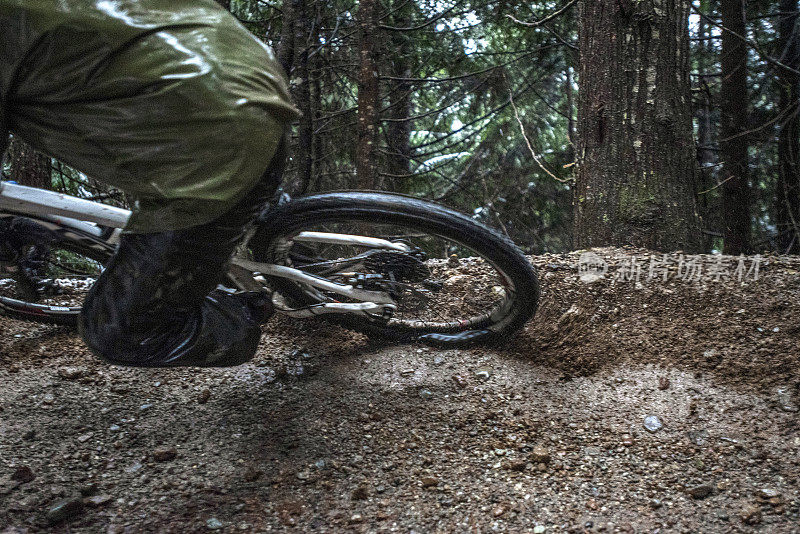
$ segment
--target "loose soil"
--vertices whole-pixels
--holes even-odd
[[[579,276],[579,253],[533,257],[544,289],[539,314],[521,333],[501,346],[442,351],[423,346],[392,346],[322,322],[272,318],[254,363],[224,370],[147,370],[112,367],[93,359],[73,331],[0,319],[0,532],[638,532],[800,532],[800,257],[769,256],[759,259],[759,273],[735,271],[739,258],[667,256],[668,269],[650,276],[647,250],[595,249],[609,272],[590,284]],[[634,257],[643,268],[636,282]],[[749,270],[757,259],[749,257],[742,262]]]

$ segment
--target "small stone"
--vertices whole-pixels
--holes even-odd
[[[426,400],[430,399],[435,395],[429,390],[425,389],[421,389],[419,392],[419,397]]]
[[[502,463],[502,467],[505,469],[518,472],[524,470],[526,465],[525,461],[521,459],[513,459]]]
[[[791,391],[788,389],[790,388],[783,387],[776,389],[778,404],[781,410],[788,413],[794,413],[799,411],[800,409],[797,404],[794,400]]]
[[[661,500],[657,499],[654,498],[649,501],[650,507],[654,509],[656,509],[660,508],[663,504]]]
[[[669,379],[666,377],[660,377],[658,381],[658,389],[661,390],[666,390],[670,387],[671,383]]]
[[[600,448],[596,447],[591,447],[591,446],[585,448],[585,454],[588,456],[599,456],[602,452]]]
[[[124,468],[125,473],[133,473],[139,471],[143,466],[141,462],[137,461],[135,461],[130,465]]]
[[[121,428],[119,425],[113,424],[109,427],[109,431],[114,432],[118,432]]]
[[[495,518],[502,516],[507,510],[506,506],[502,504],[497,506],[493,509],[492,514]]]
[[[87,374],[85,369],[74,367],[63,367],[58,370],[58,374],[61,378],[69,380],[73,380],[81,378]]]
[[[91,433],[87,433],[79,436],[75,439],[81,443],[84,443],[93,437]]]
[[[643,424],[644,428],[649,432],[654,433],[661,429],[663,425],[661,421],[657,416],[653,415],[649,415],[645,417]]]
[[[415,373],[415,369],[408,368],[400,371],[400,375],[404,377],[407,377],[412,375]]]
[[[354,513],[350,518],[350,523],[359,523],[363,521],[363,518],[361,514],[357,513]]]
[[[297,473],[296,477],[300,480],[308,480],[310,477],[310,472],[306,470]]]
[[[448,259],[447,263],[449,267],[454,268],[458,267],[459,265],[459,259],[457,254],[451,254]]]
[[[206,521],[206,525],[208,529],[215,530],[217,530],[223,527],[223,523],[218,519],[214,517],[212,517]]]
[[[463,376],[459,375],[454,375],[453,374],[452,379],[458,387],[464,389],[467,385],[467,381]]]
[[[368,491],[366,486],[362,485],[354,490],[351,494],[351,500],[366,500],[368,497]]]
[[[535,534],[544,534],[546,531],[546,527],[542,525],[538,525],[536,526],[535,526],[533,531],[534,533]]]
[[[51,393],[46,393],[43,397],[43,403],[46,404],[50,405],[54,403],[55,399],[54,395]]]
[[[86,505],[95,508],[103,506],[107,504],[112,501],[112,496],[107,494],[103,494],[101,495],[97,495],[86,498],[84,501]]]
[[[759,498],[766,499],[771,499],[781,496],[777,490],[770,488],[763,488],[758,490],[757,494]]]
[[[621,442],[623,446],[629,447],[633,445],[634,441],[632,435],[628,434],[623,434],[622,437]]]
[[[379,521],[383,521],[391,518],[392,517],[391,513],[388,512],[383,510],[379,510],[376,514],[376,517]]]
[[[46,514],[46,520],[49,525],[54,525],[63,521],[67,521],[74,518],[82,512],[84,507],[83,502],[81,499],[73,497],[73,498],[62,499],[50,506]]]
[[[757,505],[752,504],[744,507],[740,515],[741,518],[744,523],[750,525],[754,525],[760,523],[762,518],[762,513],[760,507]]]
[[[446,359],[443,355],[437,354],[436,356],[435,354],[433,361],[433,365],[437,366],[441,366],[445,363]]]
[[[209,389],[204,389],[200,394],[198,398],[198,403],[200,404],[204,404],[210,399],[211,395],[211,393]]]
[[[712,494],[714,490],[713,486],[709,484],[702,484],[686,488],[686,492],[691,496],[696,499],[702,499]]]
[[[707,445],[708,443],[709,434],[707,430],[703,429],[698,431],[688,431],[687,435],[693,444],[701,447]]]
[[[489,378],[491,374],[491,369],[487,367],[482,367],[484,368],[480,368],[475,371],[475,376],[477,377],[485,380]]]
[[[177,450],[173,447],[168,447],[166,448],[159,448],[154,450],[152,454],[153,459],[158,462],[163,462],[172,460],[177,457]]]
[[[140,411],[145,411],[152,407],[154,405],[150,403],[147,403],[142,405],[139,408]]]
[[[551,458],[549,450],[541,445],[536,445],[531,452],[531,458],[534,463],[544,464],[549,462]]]
[[[11,476],[11,480],[19,482],[23,484],[31,481],[35,479],[35,475],[29,466],[18,466],[14,472]]]
[[[440,481],[439,480],[439,479],[433,476],[425,476],[420,479],[423,488],[433,487],[438,485]]]

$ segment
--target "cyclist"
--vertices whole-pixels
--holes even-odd
[[[83,308],[79,329],[91,350],[110,363],[135,366],[223,366],[240,364],[253,358],[260,336],[259,322],[269,310],[267,301],[256,295],[232,295],[216,289],[237,242],[276,187],[283,167],[286,126],[295,116],[283,74],[271,51],[212,0],[0,0],[0,127],[92,177],[122,189],[136,199],[131,220],[122,235],[118,251],[94,286]]]

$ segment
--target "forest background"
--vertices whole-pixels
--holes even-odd
[[[294,126],[286,183],[294,195],[339,189],[377,189],[403,193],[443,202],[509,235],[528,253],[555,252],[590,246],[631,244],[659,250],[800,253],[800,169],[798,165],[798,0],[698,0],[565,0],[538,2],[443,0],[219,0],[220,4],[274,49],[289,78],[293,96],[303,115]],[[17,182],[124,205],[125,196],[13,139],[4,169]]]

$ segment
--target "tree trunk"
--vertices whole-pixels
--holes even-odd
[[[698,47],[699,91],[698,96],[699,102],[697,109],[698,128],[697,133],[697,158],[700,169],[698,175],[699,190],[705,192],[698,197],[698,208],[701,219],[706,228],[716,228],[718,217],[712,217],[712,212],[709,201],[709,194],[713,188],[713,165],[715,161],[715,154],[711,147],[712,143],[712,97],[707,75],[714,69],[708,67],[708,58],[716,56],[708,39],[710,35],[709,26],[704,18],[700,17],[698,21],[698,36],[702,39]],[[713,244],[712,235],[703,234],[703,250],[711,250]],[[714,216],[719,213],[714,209]]]
[[[580,0],[581,9],[577,165],[574,204],[574,246],[580,249],[593,246],[630,244],[657,250],[698,250],[702,244],[695,204],[696,165],[690,99],[688,48],[688,0]]]
[[[357,123],[358,135],[356,151],[356,168],[358,187],[362,189],[374,189],[377,181],[376,146],[377,137],[379,86],[377,67],[374,55],[376,43],[377,21],[377,4],[375,0],[361,0],[360,5],[358,19],[360,33],[357,114]]]
[[[283,3],[282,25],[281,34],[276,53],[277,58],[287,76],[291,77],[295,51],[294,53],[295,46],[294,41],[295,27],[296,7],[302,8],[303,0],[288,0]]]
[[[51,189],[51,163],[50,158],[33,149],[30,145],[17,138],[12,138],[9,148],[9,160],[11,164],[11,176],[18,184],[45,189]]]
[[[412,85],[408,80],[411,76],[412,38],[403,32],[394,31],[389,41],[391,49],[385,55],[388,59],[388,71],[393,78],[400,78],[391,81],[388,92],[390,104],[388,116],[390,120],[386,126],[386,134],[388,150],[387,166],[389,177],[388,184],[391,190],[399,190],[404,176],[410,175],[411,147],[410,139],[412,128],[412,122],[409,118],[412,110]],[[403,6],[408,4],[402,4],[391,20],[392,26],[403,27],[411,25],[411,20]]]
[[[785,69],[781,69],[777,80],[779,96],[779,104],[778,109],[784,119],[781,123],[778,145],[778,181],[776,189],[776,224],[778,232],[778,245],[781,252],[796,254],[800,253],[800,160],[800,147],[798,143],[800,132],[798,125],[798,107],[800,96],[798,89],[798,75]],[[800,36],[796,31],[798,0],[781,0],[780,9],[782,15],[779,22],[779,37],[777,43],[777,55],[785,65],[797,69],[800,65],[800,45],[797,41]]]
[[[730,31],[722,31],[722,54],[721,58],[722,78],[720,93],[720,159],[722,163],[722,210],[724,230],[724,252],[730,254],[748,253],[750,249],[750,195],[748,179],[748,142],[746,134],[748,117],[747,76],[747,49],[745,43],[734,32],[740,36],[746,35],[744,5],[744,0],[721,0],[721,24]]]
[[[313,15],[313,4],[301,1],[294,3],[295,22],[294,40],[295,56],[293,76],[297,81],[295,89],[295,98],[301,113],[298,130],[298,141],[295,153],[295,159],[297,163],[297,192],[304,192],[308,189],[313,173],[313,139],[314,135],[312,102],[311,97],[311,75],[309,67],[309,55],[314,41],[313,37],[316,27]]]

